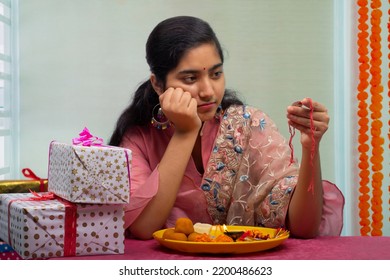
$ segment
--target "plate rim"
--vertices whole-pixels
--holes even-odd
[[[284,241],[290,237],[289,231],[286,235],[280,237],[263,240],[236,242],[204,242],[184,241],[168,239],[165,239],[161,237],[164,231],[165,231],[171,228],[167,228],[153,232],[153,238],[161,245],[172,250],[188,253],[201,253],[222,254],[231,253],[235,254],[242,253],[251,253],[263,251],[271,249],[281,245]],[[241,229],[261,229],[275,233],[277,229],[273,228],[249,226],[245,226],[227,225],[228,230]]]

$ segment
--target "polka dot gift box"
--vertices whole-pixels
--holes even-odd
[[[0,252],[0,260],[22,260],[22,259],[17,253],[13,251],[8,251],[10,252]]]
[[[18,260],[22,259],[13,249],[10,245],[5,242],[0,240],[0,260]]]
[[[0,240],[0,253],[3,253],[13,251],[12,247],[8,244],[3,241]]]
[[[48,192],[41,193],[22,193],[0,194],[0,239],[7,243],[24,259],[44,259],[54,257],[86,255],[111,254],[124,254],[124,232],[123,205],[104,204],[81,204],[71,203]]]
[[[48,190],[63,198],[75,203],[120,204],[124,204],[129,203],[130,197],[130,179],[131,157],[131,150],[117,147],[99,145],[95,146],[73,145],[56,142],[50,144],[49,156],[48,179]]]

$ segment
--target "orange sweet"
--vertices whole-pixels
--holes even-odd
[[[169,239],[183,241],[187,241],[188,239],[186,235],[184,233],[174,232],[170,237]]]
[[[163,239],[178,240],[183,241],[187,241],[187,236],[183,233],[179,233],[174,231],[176,230],[173,228],[169,228],[165,230],[162,236]]]
[[[169,228],[165,230],[162,236],[162,238],[167,239],[172,239],[172,237],[175,232],[176,231],[172,228]]]
[[[194,232],[194,228],[193,223],[190,218],[182,217],[184,218],[179,218],[176,220],[175,227],[175,232],[178,233],[183,233],[186,235],[188,235]]]

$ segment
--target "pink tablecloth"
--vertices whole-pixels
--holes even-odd
[[[89,260],[102,260],[106,259],[115,260],[180,260],[203,259],[238,259],[242,260],[247,259],[292,260],[374,260],[382,259],[383,260],[390,260],[390,237],[370,237],[350,236],[348,237],[320,237],[313,239],[288,239],[278,247],[265,251],[249,254],[221,255],[199,254],[192,254],[177,252],[163,247],[154,240],[142,241],[143,240],[126,239],[125,244],[125,254],[119,255],[107,255],[58,258],[66,260],[70,259]]]

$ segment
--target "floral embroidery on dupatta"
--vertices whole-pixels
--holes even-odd
[[[251,114],[246,111],[246,106],[231,106],[223,114],[220,119],[221,123],[219,132],[215,141],[212,153],[210,157],[201,188],[205,193],[208,204],[208,210],[215,224],[221,224],[225,222],[232,195],[233,186],[235,185],[237,171],[240,165],[244,150],[247,145],[244,141],[248,141],[250,131],[251,119]],[[238,180],[246,180],[245,175],[242,175]],[[261,121],[260,119],[254,125],[259,125]],[[262,125],[265,125],[264,120]]]
[[[261,172],[270,172],[266,166],[262,167],[258,165],[262,156],[262,150],[264,146],[254,147],[252,137],[253,130],[258,130],[257,137],[263,137],[263,141],[271,144],[273,140],[261,135],[268,124],[267,119],[263,112],[250,107],[242,106],[230,106],[223,114],[220,119],[221,123],[203,179],[201,188],[204,192],[208,206],[208,212],[214,224],[236,224],[276,226],[284,224],[284,220],[291,194],[296,183],[296,178],[281,170],[286,176],[277,181],[273,178],[261,181]],[[285,143],[279,140],[280,144],[275,146],[275,155],[266,155],[268,159],[274,157],[278,159],[289,158],[289,150]]]

